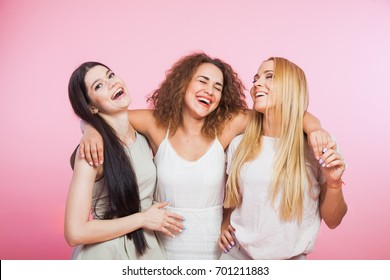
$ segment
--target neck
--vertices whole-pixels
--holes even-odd
[[[127,110],[123,112],[122,112],[112,115],[108,115],[100,114],[101,117],[104,118],[107,123],[110,124],[115,131],[119,139],[126,145],[133,143],[135,140],[135,131],[133,127],[131,125],[129,121]]]
[[[262,122],[263,128],[263,135],[265,136],[274,137],[274,138],[279,136],[279,126],[278,126],[274,115],[269,113],[263,114],[263,124]]]
[[[201,135],[202,128],[204,123],[204,118],[198,119],[192,117],[185,114],[183,114],[182,117],[182,121],[178,128],[178,129],[182,130],[183,133],[189,135]]]

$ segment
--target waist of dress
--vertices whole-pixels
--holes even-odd
[[[167,206],[163,208],[166,209],[166,210],[174,212],[178,211],[181,212],[189,212],[193,213],[198,212],[200,213],[205,212],[210,212],[217,211],[223,207],[223,203],[219,205],[205,208],[189,208],[177,207]],[[153,204],[154,204],[158,202],[154,201]]]
[[[160,232],[157,233],[159,236],[165,250],[168,259],[218,259],[220,252],[218,245],[218,240],[222,219],[223,211],[222,204],[220,205],[201,209],[191,208],[180,208],[167,206],[165,210],[182,215],[185,219],[184,224],[186,228],[181,232],[177,234],[175,238],[168,237]]]

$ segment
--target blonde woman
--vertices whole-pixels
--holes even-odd
[[[304,72],[296,65],[284,58],[272,57],[262,63],[255,76],[251,93],[254,104],[250,122],[244,134],[233,139],[229,147],[227,171],[228,177],[226,194],[224,204],[225,209],[219,242],[220,248],[225,252],[220,259],[304,259],[313,248],[322,219],[332,229],[339,225],[347,211],[347,207],[342,190],[342,176],[346,165],[334,142],[330,142],[321,157],[317,160],[308,146],[303,129],[303,119],[308,103],[307,83]]]

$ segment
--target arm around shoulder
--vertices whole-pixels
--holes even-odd
[[[234,115],[233,115],[231,120],[227,123],[219,137],[219,139],[225,150],[233,139],[233,138],[239,135],[244,133],[250,119],[250,112],[251,111],[247,110],[245,112],[241,112]]]
[[[320,160],[322,172],[326,177],[326,182],[321,186],[320,203],[320,212],[322,218],[329,228],[334,229],[340,224],[347,211],[347,205],[344,198],[343,191],[343,184],[342,176],[345,170],[346,164],[341,154],[337,150],[337,146],[335,142],[330,142],[330,148],[325,151],[321,157]]]
[[[331,142],[332,138],[330,134],[325,130],[321,126],[320,122],[315,116],[308,112],[306,112],[304,116],[303,123],[303,128],[308,137],[308,142],[313,151],[314,156],[318,160],[321,155],[324,148],[328,147],[328,143]]]
[[[154,110],[149,110],[144,109],[140,110],[132,110],[128,111],[129,120],[134,129],[145,136],[148,140],[149,144],[152,149],[154,154],[156,153],[161,141],[165,138],[167,129],[161,126],[159,126],[157,120],[154,115]]]
[[[135,110],[129,110],[128,112],[129,120],[134,129],[141,133],[145,135],[149,134],[150,129],[152,129],[155,125],[156,127],[156,120],[154,116],[153,110],[147,109],[139,109]]]

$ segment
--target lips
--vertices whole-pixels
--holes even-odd
[[[268,94],[262,91],[260,91],[255,93],[255,98],[262,97],[267,95]]]
[[[117,99],[124,94],[124,89],[122,88],[118,88],[115,92],[111,99],[113,100]]]
[[[200,96],[202,97],[197,97],[197,100],[203,105],[209,107],[212,101],[212,99],[211,98]]]

